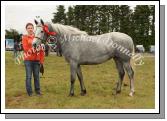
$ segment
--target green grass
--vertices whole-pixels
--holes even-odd
[[[23,62],[19,65],[15,63],[12,56],[14,54],[10,52],[6,52],[5,59],[5,94],[6,108],[9,109],[68,109],[86,109],[90,108],[97,109],[151,109],[155,108],[155,70],[154,65],[155,62],[153,57],[148,58],[144,58],[145,65],[135,67],[135,90],[136,92],[133,98],[128,96],[129,92],[129,80],[126,74],[124,82],[128,84],[128,86],[123,86],[121,94],[114,96],[112,93],[114,87],[118,76],[114,61],[112,60],[102,64],[98,65],[86,66],[82,66],[83,75],[84,77],[84,81],[87,91],[87,96],[80,96],[80,87],[78,79],[76,80],[75,85],[75,97],[68,97],[70,86],[70,74],[69,65],[65,62],[64,58],[57,57],[56,55],[49,55],[49,57],[46,57],[44,66],[45,68],[45,72],[43,76],[41,74],[40,82],[41,80],[41,89],[43,94],[41,97],[37,97],[35,94],[31,97],[27,96],[25,88],[25,70]],[[33,82],[32,84],[33,88],[34,86]]]

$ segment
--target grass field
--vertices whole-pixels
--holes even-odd
[[[128,86],[123,86],[121,94],[115,96],[111,94],[118,78],[118,76],[114,61],[111,60],[103,64],[90,66],[82,66],[83,75],[85,84],[87,91],[87,96],[80,96],[80,87],[79,82],[80,81],[76,80],[75,85],[75,97],[68,97],[70,84],[69,78],[70,76],[69,65],[65,62],[64,58],[57,57],[56,55],[49,55],[49,57],[46,57],[44,66],[45,68],[45,72],[43,76],[41,74],[41,89],[43,94],[40,98],[34,94],[32,97],[28,97],[26,93],[25,86],[25,70],[23,62],[19,65],[15,64],[13,57],[13,53],[9,52],[6,52],[5,59],[5,97],[6,105],[5,105],[7,109],[65,109],[69,108],[76,109],[104,109],[102,108],[109,109],[151,109],[155,108],[155,66],[154,68],[155,62],[154,57],[150,57],[144,58],[145,65],[141,66],[135,66],[135,93],[134,97],[128,97],[129,91],[129,81],[127,74],[124,81],[128,84]]]

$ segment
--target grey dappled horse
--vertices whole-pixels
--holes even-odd
[[[115,94],[120,93],[123,80],[125,74],[125,70],[127,71],[130,81],[130,91],[129,95],[133,97],[134,91],[134,72],[130,64],[131,55],[132,55],[134,49],[133,40],[127,35],[123,33],[117,32],[113,32],[100,35],[92,36],[89,35],[85,32],[73,27],[65,25],[48,23],[44,23],[41,19],[40,22],[39,22],[35,20],[36,26],[35,37],[33,41],[33,45],[36,46],[40,44],[42,40],[47,40],[47,39],[50,35],[45,31],[44,30],[43,26],[47,24],[49,32],[56,32],[55,38],[55,42],[57,45],[57,51],[60,55],[62,54],[65,58],[65,60],[70,64],[71,78],[70,82],[71,80],[70,96],[74,96],[74,84],[76,79],[76,75],[77,75],[80,83],[81,91],[81,95],[85,95],[86,93],[86,89],[84,85],[82,72],[81,69],[81,65],[91,65],[100,64],[109,60],[112,58],[114,59],[118,71],[119,77],[114,93]],[[109,73],[112,73],[112,69],[111,72]]]

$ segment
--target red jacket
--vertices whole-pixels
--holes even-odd
[[[32,43],[34,36],[27,35],[23,35],[22,37],[22,41],[24,53],[24,60],[30,60],[34,61],[35,60],[39,60],[42,65],[44,61],[44,48],[41,46],[39,46],[39,49],[35,49],[32,47]]]

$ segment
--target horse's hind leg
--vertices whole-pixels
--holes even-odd
[[[81,90],[81,94],[83,97],[86,93],[86,89],[84,85],[82,72],[81,69],[80,65],[78,65],[77,74],[80,84]]]
[[[134,89],[134,72],[130,64],[130,61],[126,62],[123,63],[124,67],[126,70],[128,74],[130,81],[130,91],[129,96],[133,96],[134,92],[135,92]]]
[[[124,70],[122,60],[121,62],[118,58],[114,58],[114,62],[115,61],[118,72],[119,76],[119,79],[116,85],[116,90],[114,94],[120,93],[121,91],[122,82],[125,74],[125,71]]]

